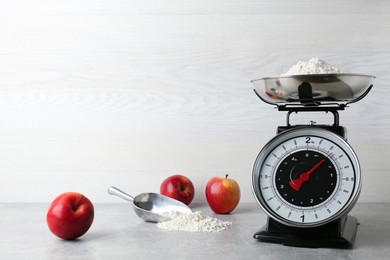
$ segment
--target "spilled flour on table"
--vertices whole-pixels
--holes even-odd
[[[199,211],[192,213],[181,213],[177,211],[173,211],[171,212],[167,212],[162,215],[166,216],[172,219],[164,222],[157,223],[157,226],[162,229],[174,231],[199,232],[219,232],[224,230],[231,226],[233,222],[227,221],[223,221],[207,216],[202,215]]]

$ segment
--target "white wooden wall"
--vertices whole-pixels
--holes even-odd
[[[217,1],[195,0],[34,0],[0,0],[0,202],[49,202],[62,192],[72,190],[82,192],[96,202],[119,202],[106,193],[108,185],[115,185],[133,194],[149,191],[159,191],[160,182],[169,175],[181,173],[193,180],[196,190],[195,203],[205,203],[204,189],[209,178],[228,173],[239,182],[242,190],[242,202],[254,202],[250,182],[253,162],[261,148],[275,135],[276,127],[285,123],[285,114],[262,102],[254,95],[250,80],[267,76],[277,76],[300,60],[319,57],[347,72],[376,75],[373,91],[364,99],[340,113],[341,124],[348,128],[349,141],[359,156],[363,172],[363,188],[360,201],[390,201],[390,147],[390,1],[373,0],[341,1],[223,0]]]

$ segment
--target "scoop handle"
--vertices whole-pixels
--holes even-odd
[[[114,195],[131,202],[133,202],[133,197],[121,190],[113,186],[112,186],[108,188],[108,192],[110,195]]]

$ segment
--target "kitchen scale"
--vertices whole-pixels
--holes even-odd
[[[255,161],[252,174],[252,188],[254,196],[262,208],[268,214],[267,223],[263,229],[254,234],[254,238],[260,241],[284,244],[284,245],[316,248],[322,247],[333,248],[349,248],[353,246],[357,231],[358,222],[356,218],[348,214],[356,203],[361,189],[361,173],[358,159],[352,148],[347,142],[346,129],[339,125],[339,111],[343,110],[349,105],[362,99],[368,94],[372,87],[373,76],[358,74],[346,74],[318,74],[272,77],[264,78],[252,81],[256,95],[263,101],[271,105],[277,106],[278,110],[287,112],[286,125],[277,127],[277,135],[268,142],[260,152]],[[333,114],[334,121],[332,125],[320,125],[312,121],[307,125],[290,125],[290,117],[291,113],[305,113],[307,112],[323,112]]]

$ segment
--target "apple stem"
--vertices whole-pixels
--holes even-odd
[[[225,177],[226,180],[228,178],[228,174],[226,174]]]
[[[79,204],[84,197],[84,195],[81,195],[76,203],[73,208],[74,211],[76,211],[78,207]]]

